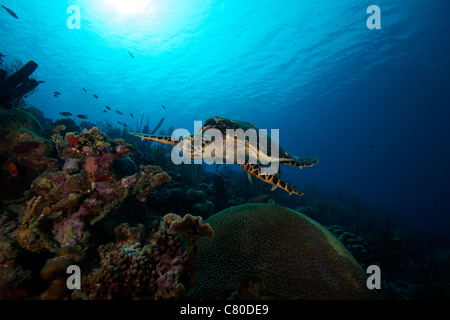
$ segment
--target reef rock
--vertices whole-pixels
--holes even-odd
[[[83,250],[92,244],[89,241],[91,226],[118,211],[125,200],[131,196],[141,202],[145,201],[154,188],[166,182],[170,181],[170,177],[157,166],[141,166],[139,173],[117,179],[112,170],[112,165],[115,160],[129,155],[131,146],[127,144],[122,140],[110,140],[105,134],[101,134],[96,127],[89,131],[85,130],[79,135],[72,133],[66,135],[65,143],[61,143],[58,150],[58,154],[65,163],[61,171],[43,173],[33,181],[32,186],[35,195],[24,207],[24,216],[19,239],[22,246],[33,252],[39,252],[44,248],[55,253],[62,246],[72,246]]]
[[[133,160],[128,156],[127,157],[121,158],[116,159],[113,163],[113,167],[112,167],[114,175],[119,179],[128,176],[130,176],[138,172],[138,170]]]
[[[54,127],[63,126],[64,126],[64,129],[59,132],[62,135],[64,135],[69,132],[81,132],[81,128],[80,127],[73,119],[69,118],[59,118],[61,119],[57,119],[53,124]]]
[[[189,212],[193,214],[203,216],[201,217],[207,218],[215,212],[215,206],[213,202],[207,200],[205,192],[201,190],[196,190],[191,188],[186,191],[185,198],[185,205]]]
[[[144,225],[140,224],[132,228],[126,223],[119,225],[115,230],[116,242],[103,245],[99,247],[100,259],[100,266],[94,269],[83,284],[83,290],[87,297],[92,300],[103,299],[116,299],[120,298],[133,299],[185,299],[186,289],[189,285],[193,267],[192,262],[192,255],[195,249],[195,241],[201,236],[212,236],[213,232],[209,224],[205,224],[201,218],[188,215],[182,218],[174,213],[165,215],[157,230],[146,239],[145,235],[146,231]]]
[[[36,134],[40,134],[41,126],[37,119],[30,113],[21,109],[6,109],[0,108],[0,131],[3,137],[4,132],[9,131],[7,130],[15,131],[19,129],[27,129],[32,131],[36,133]]]
[[[51,142],[39,136],[40,126],[36,119],[29,113],[23,110],[13,109],[8,110],[0,109],[0,135],[2,138],[0,141],[0,165],[2,169],[0,175],[2,183],[0,187],[1,195],[1,200],[9,200],[21,198],[24,192],[29,189],[31,182],[39,175],[45,171],[57,171],[57,164],[55,148]]]
[[[24,288],[32,279],[31,271],[23,267],[21,263],[18,263],[16,259],[18,259],[22,253],[22,251],[19,247],[16,241],[15,241],[5,234],[1,233],[4,230],[0,230],[0,300],[15,299],[25,299],[30,298],[29,292]]]

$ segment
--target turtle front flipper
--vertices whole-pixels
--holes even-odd
[[[261,173],[261,166],[258,164],[254,164],[246,163],[244,164],[240,164],[241,168],[252,175],[256,176],[259,179],[274,186],[272,189],[273,191],[277,187],[281,188],[287,192],[291,195],[293,193],[300,196],[304,194],[295,187],[295,186],[290,183],[282,178],[279,174],[271,175],[265,175]]]
[[[179,139],[178,141],[177,139],[176,141],[171,138],[171,136],[167,136],[153,135],[141,133],[130,132],[128,133],[134,136],[139,137],[143,140],[148,140],[165,144],[174,146],[180,143]]]
[[[281,160],[280,161],[281,164],[294,166],[299,168],[308,167],[312,166],[319,162],[319,159],[316,157],[301,158],[296,156],[290,156],[293,158],[289,159],[285,159]]]

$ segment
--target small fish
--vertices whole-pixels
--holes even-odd
[[[58,95],[54,94],[53,96],[56,98],[58,98]]]
[[[130,115],[133,119],[134,117],[132,113],[131,112]]]
[[[80,114],[76,116],[79,118],[82,119],[88,119],[87,115],[84,115]]]
[[[165,106],[161,104],[162,107],[165,111],[166,109],[166,107]]]
[[[118,121],[117,123],[120,125],[122,125],[122,122]]]
[[[107,111],[108,110],[103,110],[102,114],[103,113],[106,113]]]
[[[56,92],[55,90],[54,95],[61,95],[61,93],[57,91]]]
[[[86,93],[87,93],[87,90],[84,88],[81,89]]]
[[[125,127],[128,127],[127,124],[123,123],[122,125]]]
[[[0,6],[2,7],[13,17],[17,19],[19,19],[17,15],[10,9],[6,7],[3,5]]]
[[[5,164],[6,170],[10,175],[14,177],[18,177],[19,173],[17,166],[12,162],[10,161],[5,161]]]
[[[129,55],[134,59],[134,56],[129,52],[131,51],[128,51]]]
[[[105,106],[106,109],[111,111],[111,108],[109,106]]]
[[[0,54],[0,58],[3,58],[7,56],[5,54],[4,56],[1,52]]]
[[[114,111],[120,115],[122,115],[124,114],[120,111],[116,110]]]
[[[69,117],[74,116],[69,112],[62,112],[58,113],[65,117]]]
[[[93,97],[97,99],[98,99],[98,96],[95,94],[93,94]]]
[[[45,83],[45,81],[41,80],[39,80],[38,83],[41,84]]]

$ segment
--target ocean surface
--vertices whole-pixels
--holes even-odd
[[[214,115],[252,122],[262,128],[279,130],[281,144],[291,153],[298,156],[318,156],[320,163],[300,171],[294,167],[282,168],[282,174],[300,188],[312,182],[326,192],[361,192],[362,200],[383,214],[410,226],[414,232],[449,241],[450,211],[450,36],[449,1],[441,0],[312,1],[164,0],[77,0],[67,1],[57,0],[5,1],[0,3],[15,12],[19,20],[0,7],[0,52],[8,58],[37,62],[36,79],[44,81],[26,101],[44,112],[45,117],[56,120],[62,111],[87,115],[90,121],[120,121],[131,126],[144,114],[155,127],[161,117],[166,118],[162,128],[185,128],[193,132],[194,121],[203,121]],[[371,14],[365,12],[371,4],[381,8],[381,29],[369,29],[366,23]],[[74,27],[72,4],[80,10],[79,29]],[[105,105],[124,114],[112,112],[103,113]],[[56,91],[62,94],[56,98],[52,95]]]

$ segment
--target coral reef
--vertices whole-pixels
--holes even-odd
[[[0,200],[13,200],[21,198],[26,190],[28,190],[31,183],[36,177],[45,171],[52,171],[57,170],[57,162],[54,147],[51,142],[43,138],[38,135],[41,129],[39,122],[29,113],[23,110],[17,109],[0,109],[0,134],[2,138],[0,141],[0,166],[7,170],[1,170],[0,177],[2,182],[0,185]]]
[[[212,228],[209,223],[205,223],[201,217],[197,216],[193,216],[189,214],[186,215],[182,218],[179,216],[172,214],[165,216],[164,221],[164,226],[168,227],[171,231],[177,232],[183,235],[187,238],[193,240],[193,241],[203,236],[209,237],[213,237],[214,233]]]
[[[46,138],[47,139],[51,139],[52,135],[54,134],[58,134],[64,137],[67,133],[72,132],[80,133],[82,131],[80,127],[73,119],[69,118],[61,118],[51,123],[47,123],[47,129],[42,131],[42,136]]]
[[[37,108],[32,105],[27,105],[22,109],[28,112],[38,121],[41,126],[41,132],[43,132],[51,128],[53,123],[52,119],[45,117],[44,112]]]
[[[369,246],[367,242],[362,238],[354,233],[347,231],[342,227],[337,225],[332,225],[330,226],[324,226],[329,230],[349,251],[356,260],[360,263],[363,268],[367,267],[369,262],[374,260],[373,256],[369,252]]]
[[[341,243],[324,228],[316,222],[293,210],[273,204],[247,204],[224,210],[207,219],[214,231],[214,238],[199,238],[195,262],[199,280],[187,295],[192,298],[213,298],[236,291],[240,284],[251,279],[262,281],[265,292],[269,296],[288,299],[361,299],[374,297],[365,284],[365,276],[361,268]]]
[[[40,134],[41,126],[38,120],[30,113],[24,110],[20,109],[13,109],[9,110],[0,108],[0,127],[2,131],[2,134],[10,133],[11,132],[15,132],[20,129],[26,129],[31,131],[37,134]]]
[[[394,226],[386,216],[377,215],[361,202],[361,190],[351,193],[338,192],[333,196],[322,193],[319,187],[311,184],[305,185],[305,197],[289,197],[283,190],[270,191],[270,185],[256,179],[251,184],[246,173],[237,172],[227,166],[216,166],[215,173],[201,165],[175,165],[170,161],[170,147],[141,141],[104,120],[102,133],[88,122],[77,124],[68,118],[52,122],[39,109],[32,107],[27,109],[0,109],[0,164],[1,168],[0,201],[0,299],[173,299],[196,298],[236,299],[323,298],[365,298],[367,292],[360,287],[366,275],[361,276],[361,269],[375,263],[382,269],[382,289],[376,292],[383,299],[447,299],[450,295],[449,249],[443,245],[435,254],[414,249],[413,242],[420,233]],[[66,268],[77,264],[82,270],[81,289],[68,290],[66,286]],[[149,129],[141,119],[141,131]],[[306,216],[326,226],[327,230]],[[352,278],[358,286],[351,287]]]
[[[99,247],[100,259],[100,267],[94,269],[84,281],[83,290],[88,299],[115,299],[119,298],[132,299],[180,299],[185,297],[186,289],[190,287],[193,280],[192,269],[193,271],[192,257],[195,251],[195,242],[199,237],[212,235],[212,230],[208,224],[204,224],[201,217],[186,216],[182,218],[174,214],[166,214],[158,229],[146,239],[145,234],[145,225],[138,225],[132,228],[126,223],[119,225],[115,230],[116,242],[103,245]]]
[[[31,186],[35,196],[30,200],[24,208],[25,214],[19,238],[22,245],[32,252],[39,252],[44,248],[55,253],[60,246],[75,246],[81,249],[85,249],[90,245],[89,240],[91,226],[106,217],[114,214],[128,197],[133,196],[139,201],[145,201],[154,188],[166,182],[170,181],[170,177],[159,167],[153,166],[140,167],[139,173],[119,179],[115,176],[112,167],[115,160],[128,156],[131,146],[120,140],[109,140],[107,136],[99,132],[97,128],[85,130],[79,135],[68,133],[65,138],[66,146],[57,152],[64,163],[62,170],[55,172],[45,172],[35,179]]]
[[[32,280],[32,275],[30,271],[24,268],[19,264],[16,263],[16,259],[18,259],[22,253],[21,249],[15,241],[8,236],[0,232],[0,300],[9,299],[20,299],[29,298],[29,294],[23,287]]]
[[[193,214],[199,215],[205,218],[209,217],[211,215],[215,212],[215,207],[213,202],[207,200],[206,195],[203,191],[191,188],[186,191],[185,196],[185,205],[189,212]]]

